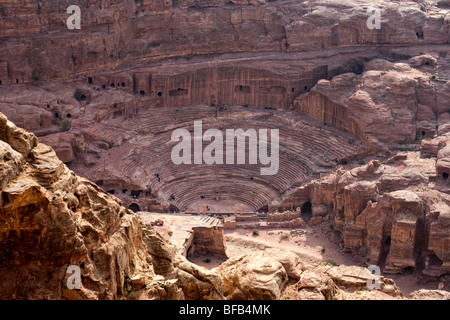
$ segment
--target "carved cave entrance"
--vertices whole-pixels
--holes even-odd
[[[140,208],[138,204],[134,203],[132,203],[131,205],[130,203],[129,209],[136,213],[136,212],[140,211]]]
[[[312,216],[312,206],[310,201],[308,201],[304,203],[301,208],[301,216],[305,223],[309,223],[310,220]]]

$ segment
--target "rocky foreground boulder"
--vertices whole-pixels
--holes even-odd
[[[177,254],[175,246],[167,241],[150,226],[145,226],[136,214],[121,206],[120,200],[110,195],[88,180],[77,176],[58,159],[52,148],[40,143],[34,135],[17,127],[0,113],[0,273],[2,277],[0,284],[0,299],[118,299],[127,296],[130,291],[146,287],[146,299],[223,299],[221,282],[218,276],[189,262]],[[68,289],[66,282],[70,274],[66,271],[70,265],[79,266],[81,271],[81,286],[80,290]]]

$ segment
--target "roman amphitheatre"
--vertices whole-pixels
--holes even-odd
[[[428,299],[450,299],[450,2],[445,0],[385,1],[298,1],[238,0],[92,1],[76,4],[69,1],[4,1],[0,5],[0,175],[0,250],[0,299],[287,299],[291,300]],[[275,175],[261,175],[261,169],[269,165],[249,161],[253,147],[263,148],[262,139],[247,139],[243,151],[233,147],[234,154],[245,152],[245,162],[203,164],[192,161],[175,165],[171,152],[178,143],[171,138],[176,129],[190,134],[203,152],[211,142],[195,136],[194,123],[202,122],[202,134],[213,129],[225,137],[228,129],[279,134],[279,143],[275,146],[269,138],[264,146],[278,152]],[[77,4],[81,11],[81,29],[68,28],[68,6]],[[82,274],[80,288],[68,288],[68,266],[77,266]],[[369,28],[374,6],[379,10],[379,27]],[[368,284],[374,277],[367,268],[378,267],[377,289]]]

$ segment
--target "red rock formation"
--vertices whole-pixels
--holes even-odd
[[[13,83],[31,82],[36,80],[61,79],[73,74],[78,74],[101,69],[111,69],[116,66],[137,63],[158,58],[238,52],[284,52],[303,51],[359,45],[423,45],[448,43],[449,36],[448,19],[444,11],[434,6],[424,5],[422,1],[395,2],[379,0],[371,4],[382,8],[383,21],[395,21],[395,25],[384,23],[379,30],[370,30],[366,26],[369,15],[352,1],[284,1],[280,2],[266,1],[234,1],[232,6],[227,0],[215,1],[125,1],[105,1],[100,5],[91,1],[79,5],[82,13],[80,30],[69,30],[66,26],[66,21],[69,16],[66,12],[67,4],[48,1],[34,2],[28,1],[19,5],[12,1],[2,1],[0,35],[6,37],[8,45],[2,47],[0,53],[10,70],[6,78]]]
[[[166,241],[149,226],[145,227],[136,215],[121,206],[121,202],[86,179],[78,177],[61,162],[50,147],[40,143],[34,135],[18,128],[0,114],[1,181],[0,230],[0,271],[2,275],[0,299],[117,299],[126,296],[132,277],[139,273],[149,283],[148,294],[154,298],[211,298],[218,299],[222,297],[221,284],[217,276],[190,264],[177,254],[174,246]],[[80,290],[69,289],[66,284],[69,274],[65,272],[70,264],[80,267],[82,279]],[[161,283],[156,274],[164,275],[168,279],[178,279],[180,286]],[[203,288],[201,292],[189,287],[193,285]]]

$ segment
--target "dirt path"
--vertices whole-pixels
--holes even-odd
[[[346,254],[342,252],[337,244],[329,240],[326,235],[322,234],[318,229],[306,228],[304,229],[298,229],[291,233],[291,229],[280,229],[260,230],[258,236],[252,235],[252,230],[240,229],[225,231],[225,238],[227,245],[227,254],[230,257],[256,250],[263,250],[268,247],[286,249],[295,253],[301,257],[305,262],[312,263],[319,262],[326,259],[332,260],[338,264],[355,264],[354,260],[350,254]]]
[[[342,252],[338,244],[333,241],[332,231],[325,228],[315,228],[308,227],[301,229],[278,229],[258,230],[258,236],[253,235],[251,229],[246,229],[224,230],[224,236],[226,243],[226,252],[229,258],[257,251],[262,251],[268,248],[279,248],[291,251],[298,255],[306,265],[312,266],[315,264],[324,260],[331,260],[337,264],[354,265],[364,266],[364,261],[347,253]],[[391,274],[384,274],[383,276],[393,279],[406,297],[413,291],[421,289],[437,289],[437,283],[433,282],[425,282],[414,275],[410,274],[395,275]],[[197,257],[188,260],[209,269],[211,269],[219,266],[225,261],[212,257]],[[282,234],[289,234],[289,237]]]

